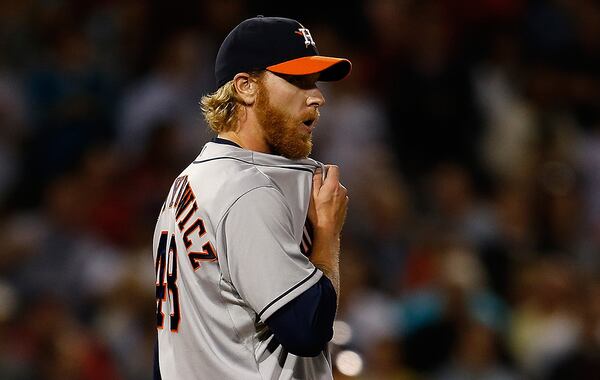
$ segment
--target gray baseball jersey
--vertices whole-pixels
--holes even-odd
[[[153,243],[156,277],[158,347],[160,371],[163,379],[332,379],[330,356],[326,351],[315,357],[299,357],[289,353],[276,341],[264,321],[281,307],[318,282],[322,274],[303,253],[310,243],[305,226],[314,170],[323,165],[311,159],[296,160],[245,150],[231,145],[208,142],[194,162],[174,181],[157,222]]]

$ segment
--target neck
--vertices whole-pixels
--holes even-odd
[[[235,143],[241,147],[245,149],[248,149],[242,142],[237,133],[232,131],[228,131],[230,132],[223,132],[219,133],[217,137],[220,138],[229,140]]]
[[[236,130],[224,132],[218,134],[219,138],[227,139],[234,142],[244,149],[264,153],[272,153],[267,143],[259,124],[254,120],[244,120]]]

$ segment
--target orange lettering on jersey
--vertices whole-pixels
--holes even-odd
[[[182,195],[180,200],[177,202],[176,207],[176,219],[179,219],[184,210],[186,210],[189,205],[193,203],[195,203],[195,199],[196,199],[194,194],[188,182],[185,187],[185,189]]]
[[[184,187],[188,182],[188,177],[186,176],[182,176],[177,178],[174,182],[169,198],[170,199],[168,203],[170,205],[167,207],[172,208],[178,202],[180,197],[181,197],[182,190]]]
[[[199,208],[196,201],[196,197],[191,187],[187,176],[181,176],[176,179],[173,185],[167,203],[169,208],[174,208],[178,227],[181,232],[185,231],[182,237],[188,256],[189,261],[194,270],[200,269],[200,261],[218,261],[216,251],[211,242],[207,241],[202,241],[202,237],[206,234],[206,227],[202,218],[193,218]],[[196,234],[193,233],[197,230]]]
[[[183,230],[185,226],[188,222],[193,214],[198,210],[198,206],[197,206],[196,202],[194,202],[192,207],[186,215],[182,220],[178,222],[178,226],[181,232]]]
[[[189,252],[188,257],[192,266],[195,271],[201,267],[200,261],[205,261],[212,262],[217,260],[216,252],[214,248],[210,242],[208,242],[202,246],[202,251],[196,252]]]
[[[189,248],[192,246],[192,242],[189,237],[189,236],[194,230],[198,229],[198,237],[202,237],[206,232],[206,229],[204,223],[202,219],[198,218],[186,231],[184,234],[183,239],[185,245],[189,252]]]
[[[200,261],[216,261],[217,259],[216,252],[210,241],[202,245],[200,251],[198,248],[202,242],[193,242],[190,237],[194,231],[198,230],[197,235],[198,238],[202,238],[206,233],[206,228],[204,222],[201,218],[199,218],[188,227],[183,236],[183,240],[186,247],[186,251],[188,252],[188,257],[192,266],[195,271],[200,268]]]

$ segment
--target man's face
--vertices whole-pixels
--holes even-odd
[[[315,127],[319,116],[317,107],[324,104],[324,99],[320,91],[315,85],[319,74],[304,76],[279,76],[266,71],[261,81],[256,103],[256,117],[262,128],[265,140],[272,153],[291,159],[299,159],[308,157],[312,149],[312,131]]]

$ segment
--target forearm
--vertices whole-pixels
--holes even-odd
[[[328,165],[327,176],[323,177],[323,172],[318,168],[313,177],[313,183],[312,196],[309,208],[308,216],[313,228],[312,252],[309,259],[316,267],[320,269],[331,282],[333,286],[338,300],[340,296],[340,276],[339,271],[340,237],[345,218],[348,201],[347,190],[339,181],[339,168],[334,165]]]
[[[340,294],[339,256],[340,254],[340,238],[338,234],[332,234],[325,231],[315,231],[315,235],[313,241],[312,254],[311,252],[310,260],[317,268],[321,270],[324,274],[331,282],[335,290],[338,301]]]

